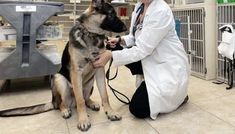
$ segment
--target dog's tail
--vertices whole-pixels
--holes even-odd
[[[21,116],[30,115],[37,114],[49,111],[55,109],[53,103],[51,102],[49,103],[36,105],[27,107],[23,107],[11,109],[0,111],[0,117],[6,117],[17,116]]]

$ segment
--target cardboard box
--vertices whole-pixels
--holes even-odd
[[[0,26],[0,41],[12,40],[16,40],[16,31],[13,27],[9,26]]]

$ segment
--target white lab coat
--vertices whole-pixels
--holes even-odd
[[[143,27],[140,35],[135,39],[132,34],[132,29],[134,21],[136,18],[136,11],[140,4],[141,3],[137,3],[136,7],[132,14],[132,23],[130,29],[130,34],[123,37],[125,41],[127,46],[133,46],[133,47],[119,51],[112,51],[113,59],[113,63],[115,66],[119,66],[127,64],[141,60],[143,69],[144,77],[146,83],[148,95],[150,106],[151,118],[155,120],[159,113],[165,113],[170,112],[178,108],[178,107],[184,100],[187,95],[187,89],[190,72],[189,68],[188,59],[182,44],[178,38],[175,29],[175,24],[173,15],[171,10],[169,6],[162,0],[153,0],[147,9],[145,17],[143,23]]]

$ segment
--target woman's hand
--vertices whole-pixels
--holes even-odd
[[[100,67],[104,67],[107,63],[112,57],[112,52],[108,50],[106,50],[98,56],[98,60],[97,60],[93,62],[93,66],[96,68]]]
[[[119,42],[119,38],[110,38],[109,40],[108,38],[107,44],[109,44],[111,48],[115,48],[117,43]]]

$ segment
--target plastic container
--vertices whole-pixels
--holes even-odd
[[[235,0],[217,0],[218,3],[221,4],[231,3],[235,3]]]
[[[39,40],[57,40],[62,38],[63,30],[63,25],[41,25],[37,31],[37,34],[36,39]]]
[[[63,25],[42,25],[38,28],[37,33],[36,39],[39,40],[55,40],[62,39],[63,29]],[[0,26],[0,41],[12,40],[16,40],[16,33],[17,35],[16,31],[13,27],[9,26]]]
[[[203,0],[186,0],[186,4],[190,4],[203,3],[205,1]]]

